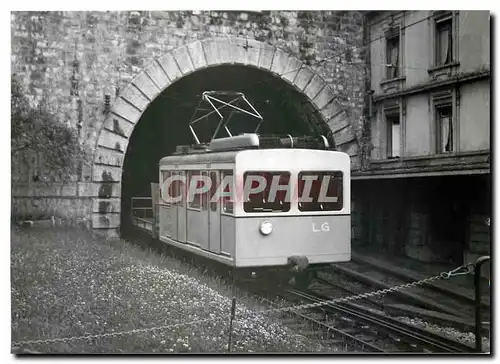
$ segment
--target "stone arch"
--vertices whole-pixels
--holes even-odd
[[[270,72],[303,93],[320,114],[337,146],[344,146],[340,149],[351,155],[357,155],[357,146],[355,132],[350,123],[346,111],[342,109],[336,101],[334,92],[320,75],[295,57],[280,49],[259,41],[239,38],[211,38],[191,43],[172,50],[148,64],[129,84],[114,101],[110,112],[107,116],[101,129],[96,143],[95,154],[92,169],[92,177],[94,188],[94,198],[92,214],[92,228],[101,230],[106,236],[117,236],[120,223],[120,208],[122,168],[129,140],[135,126],[150,103],[168,87],[190,73],[210,67],[233,64],[255,67]]]

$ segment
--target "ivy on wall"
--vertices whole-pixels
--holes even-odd
[[[79,141],[78,132],[69,126],[59,122],[54,114],[48,110],[47,106],[43,103],[36,106],[31,105],[24,92],[21,84],[12,75],[11,82],[11,149],[13,164],[23,161],[31,164],[33,160],[26,157],[34,154],[36,160],[43,160],[43,166],[38,166],[35,176],[30,176],[31,180],[40,181],[59,180],[66,181],[70,180],[78,173],[84,160],[88,160],[88,153],[84,147]]]

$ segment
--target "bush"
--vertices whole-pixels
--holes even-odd
[[[51,176],[64,181],[68,180],[77,173],[81,165],[87,158],[87,153],[79,140],[77,131],[58,121],[57,117],[49,111],[43,104],[33,107],[25,95],[22,86],[13,76],[11,82],[11,145],[13,158],[26,156],[30,151],[42,157],[43,162],[43,176]]]

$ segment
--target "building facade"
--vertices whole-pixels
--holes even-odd
[[[475,255],[489,253],[489,218],[491,209],[490,158],[490,16],[488,11],[401,11],[397,12],[369,12],[366,16],[366,29],[370,70],[367,133],[371,141],[368,163],[365,170],[353,173],[353,196],[358,213],[355,219],[355,235],[360,244],[370,242],[371,248],[400,253],[417,259],[461,262],[473,259]]]

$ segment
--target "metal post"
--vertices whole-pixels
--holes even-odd
[[[481,270],[483,263],[490,261],[490,256],[482,256],[477,259],[475,266],[474,278],[475,284],[475,334],[476,348],[476,352],[481,353],[482,351],[482,339],[481,332],[482,328],[481,309]]]
[[[134,199],[132,196],[131,201],[131,208],[130,212],[131,220],[132,224],[134,224]]]
[[[236,299],[234,296],[232,300],[231,314],[229,330],[229,335],[228,348],[228,352],[231,352],[232,331],[232,327],[234,318],[235,316],[235,311]]]

